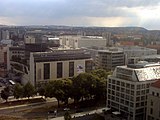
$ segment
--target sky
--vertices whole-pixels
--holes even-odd
[[[147,29],[154,30],[160,30],[160,0],[0,0],[0,25],[53,25],[57,25],[80,26],[86,26],[113,27],[125,27],[132,26],[143,27]]]

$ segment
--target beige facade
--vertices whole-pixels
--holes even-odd
[[[87,72],[91,70],[92,68],[92,61],[91,57],[87,52],[87,54],[84,52],[83,51],[79,52],[79,50],[75,51],[73,50],[63,51],[58,50],[57,53],[44,52],[40,53],[31,53],[30,56],[29,69],[28,74],[24,73],[23,78],[23,84],[27,83],[27,81],[30,81],[34,86],[38,86],[42,83],[48,82],[50,80],[54,80],[58,79],[69,78],[77,75],[83,72]],[[57,56],[58,54],[58,57],[55,57]],[[56,53],[56,56],[55,55]]]

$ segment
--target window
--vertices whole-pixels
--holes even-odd
[[[112,80],[112,84],[115,84],[115,80]]]
[[[137,90],[139,90],[141,88],[140,85],[137,85]]]
[[[140,97],[136,97],[136,101],[140,101]]]
[[[45,63],[44,66],[44,79],[50,79],[50,63]]]
[[[153,110],[154,109],[150,108],[150,114],[153,114]]]
[[[153,101],[151,99],[151,104],[149,105],[153,106]]]
[[[153,91],[152,93],[153,97],[155,93]]]
[[[74,75],[74,62],[69,62],[69,77],[73,77]]]
[[[57,63],[57,78],[62,78],[62,73],[63,69],[62,62],[61,63]]]
[[[130,88],[130,84],[127,83],[126,86],[126,88]]]
[[[133,85],[131,85],[131,89],[134,89],[135,86]]]
[[[140,91],[137,91],[136,94],[139,95],[140,95]]]
[[[125,84],[124,82],[123,82],[121,82],[121,86],[123,86],[124,88]]]
[[[120,81],[117,81],[117,85],[120,85]]]
[[[159,97],[159,93],[157,93],[157,97]]]

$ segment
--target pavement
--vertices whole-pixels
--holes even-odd
[[[81,116],[90,115],[97,113],[98,114],[102,113],[102,110],[106,108],[100,108],[96,110],[92,110],[78,113],[71,114],[72,118],[81,117]],[[47,119],[49,120],[64,120],[64,116],[59,116],[61,117],[49,118]]]

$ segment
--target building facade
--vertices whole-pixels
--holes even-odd
[[[150,86],[150,87],[147,103],[147,114],[146,119],[149,120],[160,120],[160,80],[157,81]]]
[[[107,50],[99,50],[98,53],[97,62],[98,60],[97,64],[98,62],[98,68],[101,68],[109,71],[113,71],[114,70],[116,66],[121,66],[126,64],[126,57],[123,51],[120,50],[116,48],[110,48]]]
[[[130,120],[146,120],[147,97],[147,96],[149,92],[149,88],[151,84],[152,83],[159,79],[160,79],[160,73],[159,75],[160,68],[160,64],[140,63],[139,64],[124,66],[120,66],[116,67],[116,68],[112,75],[108,77],[107,90],[107,106],[110,107],[115,110],[120,112],[123,115]]]
[[[50,80],[54,80],[58,79],[69,78],[77,75],[84,72],[90,72],[88,71],[92,70],[92,60],[90,55],[88,52],[81,50],[56,50],[52,52],[34,52],[30,54],[29,65],[28,69],[23,69],[23,76],[22,80],[23,84],[24,84],[29,81],[35,86],[37,87],[42,84],[47,82]]]

